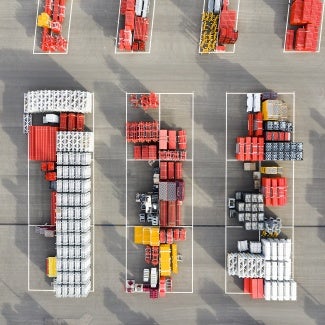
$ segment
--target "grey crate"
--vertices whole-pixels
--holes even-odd
[[[264,212],[259,212],[258,215],[258,221],[260,222],[264,222],[265,216],[264,217]]]
[[[245,204],[244,202],[236,201],[236,210],[239,212],[244,212],[245,210]]]
[[[245,220],[245,213],[240,212],[239,214],[238,212],[238,221],[240,222],[244,222]]]
[[[251,217],[252,221],[253,222],[257,222],[258,220],[258,214],[256,213],[252,213]]]
[[[245,221],[252,221],[252,214],[250,212],[246,212],[245,215]]]
[[[252,204],[250,203],[245,203],[245,212],[251,212],[252,210]]]

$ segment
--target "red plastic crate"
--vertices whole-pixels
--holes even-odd
[[[66,131],[67,129],[67,113],[60,113],[60,122],[59,127],[60,131]]]
[[[133,157],[134,159],[139,160],[142,158],[142,150],[141,146],[137,146],[135,145],[133,149]]]
[[[251,296],[253,299],[257,299],[258,297],[258,279],[251,279]]]
[[[68,131],[75,131],[76,129],[76,114],[74,113],[69,113],[68,116]]]
[[[286,37],[285,50],[290,51],[292,51],[294,48],[294,35],[295,31],[293,30],[287,30],[286,35]]]
[[[177,180],[181,180],[182,178],[182,162],[175,162],[175,179]]]
[[[182,201],[176,201],[176,226],[178,226],[182,225]]]
[[[261,299],[264,298],[264,280],[262,279],[257,279],[257,299]]]
[[[157,158],[157,146],[155,145],[149,145],[149,160],[156,160]]]
[[[159,149],[162,150],[167,150],[167,130],[160,130],[159,133]]]
[[[243,289],[244,293],[250,293],[251,289],[250,291],[250,284],[251,280],[250,282],[251,279],[249,278],[244,278],[243,281],[244,291]]]
[[[187,144],[186,131],[184,130],[179,130],[178,132],[177,130],[178,142],[178,148],[181,150],[186,150]]]
[[[251,137],[245,137],[245,159],[246,161],[250,161],[251,159]]]
[[[76,130],[81,132],[84,131],[85,118],[84,114],[80,113],[77,113],[76,120]]]
[[[160,226],[164,227],[167,226],[167,215],[168,203],[169,202],[160,200],[159,219],[160,217]]]
[[[168,226],[172,226],[170,227],[176,226],[176,201],[168,201]]]
[[[168,133],[168,149],[171,150],[176,150],[176,131],[174,130],[169,130]]]
[[[133,11],[129,10],[126,10],[125,15],[125,29],[128,30],[132,31],[134,30],[135,16],[134,9]]]
[[[142,145],[142,159],[147,160],[149,160],[149,146],[147,145]]]
[[[254,119],[254,114],[252,113],[248,113],[248,134],[249,136],[253,136],[254,130],[253,131]]]
[[[173,162],[168,162],[168,179],[170,180],[174,180],[175,178],[175,163]]]
[[[167,180],[167,162],[160,162],[160,180]]]

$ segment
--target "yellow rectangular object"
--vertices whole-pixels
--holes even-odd
[[[160,242],[159,237],[159,229],[158,227],[154,228],[152,226],[151,230],[150,243],[151,246],[159,246]]]
[[[134,228],[134,243],[137,244],[143,244],[143,227],[141,226],[137,226],[135,227]]]
[[[172,249],[172,272],[176,274],[178,273],[178,268],[177,251],[177,244],[173,244],[171,245]]]
[[[46,260],[46,273],[48,277],[55,277],[57,276],[56,263],[56,257],[48,257]]]
[[[171,274],[171,252],[170,245],[168,244],[162,244],[161,243],[159,252],[160,256],[160,276],[170,276]]]
[[[151,232],[151,228],[149,227],[143,227],[143,239],[142,244],[146,245],[150,244]]]

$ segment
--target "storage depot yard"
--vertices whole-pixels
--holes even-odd
[[[280,323],[291,324],[295,322],[321,324],[324,318],[325,300],[323,279],[325,270],[324,253],[323,183],[324,87],[324,45],[320,42],[320,53],[283,54],[288,2],[280,0],[241,1],[238,14],[238,37],[235,54],[198,55],[203,1],[156,1],[150,54],[115,55],[115,40],[119,7],[119,1],[73,1],[68,55],[32,55],[37,1],[16,1],[0,4],[0,8],[6,17],[6,24],[2,29],[1,63],[0,68],[2,106],[0,112],[2,150],[1,181],[2,212],[0,230],[2,248],[1,279],[2,286],[0,323],[54,324],[59,322],[86,324],[164,323],[185,321],[190,324],[225,323]],[[295,100],[294,141],[304,142],[304,160],[294,162],[294,178],[288,176],[290,167],[283,166],[285,175],[288,179],[288,201],[294,188],[294,278],[297,283],[297,302],[280,302],[255,300],[244,294],[225,294],[225,176],[232,191],[243,190],[239,186],[247,181],[240,162],[231,162],[225,175],[225,145],[229,146],[228,152],[235,155],[235,138],[247,135],[247,120],[246,107],[228,103],[234,127],[226,129],[226,93],[263,92],[267,90],[294,94]],[[193,179],[193,231],[184,242],[187,246],[193,238],[193,293],[168,294],[159,300],[150,300],[146,294],[125,294],[124,287],[125,279],[141,274],[142,270],[136,263],[142,258],[133,242],[131,228],[126,238],[125,221],[126,209],[125,92],[194,93]],[[87,298],[56,299],[49,281],[45,278],[45,258],[55,252],[54,238],[45,238],[34,232],[34,225],[44,224],[49,217],[50,198],[47,184],[38,165],[30,170],[34,188],[29,194],[33,201],[31,225],[27,225],[28,187],[27,138],[22,131],[23,94],[37,89],[71,89],[84,90],[94,93],[94,160],[94,267],[93,276],[94,292],[90,292]],[[237,251],[237,240],[256,240],[245,233],[241,225],[228,230],[228,251]],[[182,247],[184,262],[179,265],[179,276],[191,273],[190,258]],[[243,283],[233,278],[230,288],[242,293]],[[169,125],[189,130],[179,117]],[[145,162],[132,162],[149,166],[142,176],[151,182],[150,166]],[[131,248],[127,263],[134,268],[126,274],[126,246]],[[284,220],[290,226],[290,214],[286,211]],[[134,191],[147,190],[135,183]],[[286,235],[292,239],[291,229],[284,228]]]

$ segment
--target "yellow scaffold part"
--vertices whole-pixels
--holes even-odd
[[[154,246],[159,246],[159,228],[157,227],[147,227],[138,226],[134,227],[134,243],[136,244],[140,244]]]
[[[200,40],[200,52],[203,53],[207,53],[215,51],[217,44],[217,36],[218,30],[219,16],[211,12],[205,12],[203,13],[202,14],[202,30]]]
[[[160,276],[168,276],[168,278],[171,274],[171,249],[169,244],[161,244],[160,247],[159,251],[160,257]]]
[[[173,244],[171,245],[172,249],[172,272],[176,274],[178,273],[178,265],[177,254],[178,256],[177,249],[177,244]]]
[[[46,260],[46,273],[48,277],[55,277],[57,276],[56,263],[56,257],[48,257]]]
[[[45,12],[41,13],[38,17],[37,22],[37,26],[39,27],[43,27],[43,28],[45,27],[50,28],[51,19],[50,16],[46,13]]]

